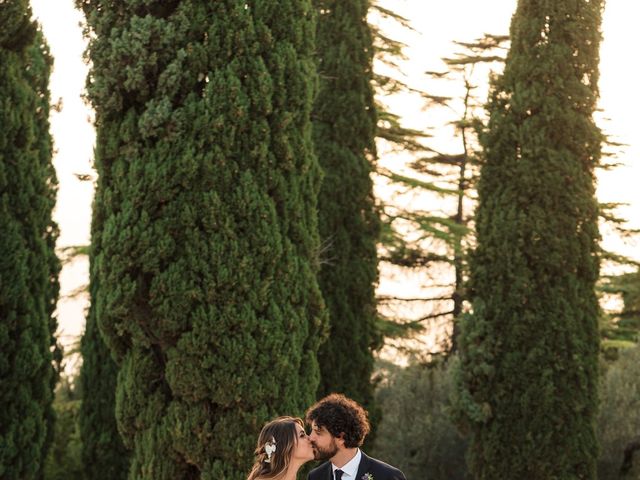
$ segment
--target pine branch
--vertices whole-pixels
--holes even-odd
[[[396,301],[401,302],[429,302],[444,301],[453,300],[452,296],[447,296],[427,298],[415,297],[417,298],[409,298],[393,296],[381,296],[377,298],[379,302],[392,302]]]

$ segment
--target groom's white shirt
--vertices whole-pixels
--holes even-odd
[[[360,449],[357,449],[356,455],[346,464],[341,468],[336,467],[333,463],[331,464],[332,468],[332,478],[335,479],[335,470],[341,470],[344,472],[342,476],[342,480],[347,480],[356,479],[356,477],[362,456]]]

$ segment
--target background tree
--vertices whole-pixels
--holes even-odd
[[[264,421],[278,414],[300,414],[314,400],[320,375],[316,358],[324,322],[323,304],[316,278],[319,248],[316,212],[320,170],[312,151],[310,114],[315,84],[314,50],[315,22],[311,2],[302,0],[192,2],[188,0],[145,4],[132,0],[116,4],[79,0],[93,37],[88,51],[93,67],[87,91],[96,111],[97,142],[96,161],[98,176],[96,203],[100,245],[93,245],[93,278],[97,283],[93,305],[100,330],[119,363],[115,416],[126,446],[133,449],[129,478],[166,479],[244,479],[251,461],[256,436]]]
[[[394,95],[412,92],[419,93],[407,83],[407,79],[402,70],[401,62],[409,60],[405,52],[407,45],[388,32],[391,31],[413,31],[410,20],[383,5],[386,2],[379,0],[370,0],[368,23],[373,45],[373,63],[372,82],[374,89],[374,100],[377,120],[376,143],[386,142],[397,150],[421,151],[423,147],[419,140],[427,135],[422,131],[403,126],[400,113],[387,104],[387,100]]]
[[[4,479],[39,479],[52,436],[54,415],[52,407],[53,393],[57,373],[53,361],[60,358],[54,335],[57,325],[54,315],[58,292],[59,263],[54,250],[58,230],[52,219],[57,183],[52,163],[52,141],[49,132],[49,102],[48,83],[51,60],[42,36],[31,18],[31,12],[27,0],[0,3],[0,122],[2,129],[0,136],[0,249],[0,364],[0,477]]]
[[[70,258],[88,254],[90,263],[90,285],[82,287],[83,291],[89,290],[91,301],[80,346],[82,361],[79,378],[79,383],[82,400],[77,415],[77,422],[81,440],[80,445],[83,477],[89,479],[119,480],[127,478],[130,463],[129,459],[130,453],[126,448],[118,431],[115,412],[116,406],[116,390],[118,367],[98,327],[96,303],[98,297],[99,283],[95,259],[102,246],[101,236],[104,226],[103,189],[97,187],[92,210],[91,245],[73,247],[68,253]]]
[[[640,359],[640,347],[636,346],[632,348],[627,348],[622,351],[618,360],[608,366],[602,378],[601,389],[601,401],[599,410],[597,427],[600,452],[598,463],[598,479],[603,480],[611,480],[623,478],[635,479],[640,476],[640,403],[640,397],[637,393],[640,389],[640,377],[639,373]]]
[[[81,394],[76,384],[74,375],[62,372],[56,390],[53,404],[56,414],[56,419],[52,445],[48,453],[43,472],[43,480],[78,480],[89,477],[83,476],[83,467],[81,457],[81,441],[78,421],[81,402]],[[69,350],[65,348],[65,355],[69,355]]]
[[[477,196],[476,185],[483,154],[476,136],[487,121],[484,109],[486,99],[485,84],[491,72],[502,72],[509,36],[487,34],[473,41],[454,41],[457,49],[452,56],[443,58],[445,69],[424,72],[428,78],[427,89],[408,85],[401,70],[409,59],[404,52],[406,45],[386,35],[391,22],[395,32],[412,30],[410,21],[376,2],[372,3],[376,66],[375,79],[379,117],[377,140],[383,151],[382,160],[388,153],[404,153],[396,162],[382,162],[386,165],[377,168],[377,174],[387,179],[387,185],[396,191],[396,198],[383,200],[380,260],[384,267],[406,277],[408,282],[422,281],[422,294],[405,296],[383,295],[378,298],[382,318],[379,324],[388,344],[411,356],[421,354],[425,362],[434,355],[447,355],[456,351],[458,331],[456,319],[469,308],[465,284],[468,277],[467,253],[474,243],[473,212]],[[391,112],[385,103],[399,94],[423,99],[429,118],[445,117],[447,121],[425,127],[422,132],[403,127],[404,120],[400,114]],[[600,295],[621,294],[629,287],[622,285],[629,276],[610,273],[637,267],[638,263],[616,251],[602,250],[601,255],[605,263],[598,287]],[[624,240],[636,234],[616,212],[620,204],[601,202],[599,206],[600,224],[609,232]],[[627,327],[618,332],[619,312],[606,309],[602,330],[604,350],[615,356]],[[603,152],[603,158],[611,159],[596,166],[602,176],[621,165],[617,160],[622,145],[605,136],[604,143],[613,150]],[[434,349],[414,340],[427,331],[440,337]],[[409,155],[413,160],[403,161]]]
[[[79,377],[82,400],[76,413],[81,442],[81,471],[85,479],[119,480],[127,478],[129,466],[129,453],[125,448],[117,428],[115,412],[115,398],[117,375],[117,366],[99,330],[96,317],[96,308],[92,305],[89,310],[81,343],[82,364]],[[101,213],[94,208],[92,227],[92,242],[96,249],[100,250],[100,234],[102,219]],[[91,299],[97,298],[98,282],[92,271],[91,278]],[[68,418],[72,410],[68,407],[64,411]],[[95,269],[95,263],[91,262],[91,270]],[[96,199],[95,206],[100,205]]]
[[[376,457],[381,458],[401,469],[408,478],[427,478],[431,480],[466,480],[472,478],[469,474],[465,462],[467,443],[458,431],[449,414],[451,394],[454,386],[450,373],[455,362],[434,361],[429,364],[422,364],[414,360],[405,368],[390,363],[380,362],[381,378],[376,398],[384,414],[378,430],[374,453]]]
[[[64,352],[66,356],[81,355],[82,363],[79,373],[72,386],[70,378],[65,379],[67,388],[56,394],[56,408],[66,423],[56,430],[57,457],[48,459],[48,479],[60,478],[72,471],[91,479],[117,480],[126,478],[129,466],[129,455],[118,432],[115,414],[115,395],[117,375],[117,366],[99,330],[96,318],[96,310],[91,306],[86,317],[84,332],[77,346]],[[61,250],[63,263],[69,263],[80,257],[89,257],[91,267],[96,266],[92,260],[92,245],[74,245]],[[99,210],[102,201],[96,200],[94,204],[91,238],[94,246],[100,250],[100,234],[103,216]],[[98,286],[97,278],[90,280],[90,285],[81,285],[67,296],[72,298],[88,292],[91,298],[96,298]],[[80,181],[94,181],[93,176],[79,176]]]
[[[315,150],[324,174],[318,205],[320,233],[323,244],[323,262],[319,275],[319,282],[329,315],[329,335],[318,355],[321,373],[318,395],[323,396],[332,392],[341,392],[361,403],[367,408],[375,425],[377,413],[373,403],[373,386],[371,380],[373,368],[373,351],[381,345],[376,319],[375,288],[378,274],[376,245],[379,228],[371,175],[375,158],[376,111],[373,98],[372,77],[372,40],[366,18],[369,7],[369,0],[316,0],[314,5],[318,13],[316,58],[319,77],[319,91],[315,101],[313,120]]]
[[[50,133],[49,114],[51,109],[49,87],[49,80],[53,61],[43,33],[38,29],[34,42],[29,51],[29,60],[25,69],[25,76],[29,84],[34,91],[36,99],[34,133],[34,145],[38,152],[39,164],[43,177],[39,181],[41,204],[46,210],[38,212],[41,222],[39,227],[43,233],[43,244],[39,242],[38,248],[34,246],[45,265],[40,282],[46,277],[46,286],[43,291],[49,336],[49,345],[48,350],[51,356],[49,380],[49,391],[54,393],[62,366],[63,350],[56,337],[57,327],[56,309],[59,295],[59,275],[61,268],[61,263],[56,253],[56,243],[59,233],[58,225],[52,219],[55,204],[58,184],[52,160],[53,152],[53,141]],[[47,433],[42,451],[41,464],[43,464],[53,440],[56,420],[56,413],[52,398],[46,400]],[[39,250],[44,244],[44,251]]]
[[[600,284],[600,289],[604,295],[612,295],[620,300],[621,307],[606,312],[601,326],[602,344],[602,350],[606,359],[616,360],[621,350],[636,346],[640,338],[640,270],[636,267],[635,271],[625,273],[602,276]]]
[[[428,136],[422,131],[404,126],[400,112],[388,104],[389,100],[398,95],[414,94],[419,93],[407,83],[407,79],[402,70],[402,62],[409,60],[405,52],[407,45],[397,39],[391,32],[413,31],[410,20],[387,7],[387,2],[379,0],[371,0],[368,21],[373,43],[373,61],[372,84],[374,88],[374,103],[377,116],[376,137],[376,145],[388,149],[390,153],[401,152],[422,152],[424,147],[420,140]],[[384,297],[378,297],[377,326],[384,344],[398,348],[403,343],[404,339],[422,331],[422,327],[410,322],[406,322],[390,309],[385,307],[389,299]],[[392,257],[387,251],[396,248],[401,241],[390,228],[390,223],[383,213],[390,207],[386,204],[387,199],[377,198],[378,210],[382,215],[380,226],[378,258],[383,269],[388,264],[394,264]],[[374,178],[389,174],[376,162]]]
[[[381,298],[383,304],[395,310],[410,312],[402,321],[405,326],[411,325],[418,331],[447,331],[435,351],[421,349],[424,360],[435,354],[449,355],[457,350],[457,318],[465,311],[467,300],[465,285],[468,277],[468,250],[473,246],[473,210],[475,206],[477,179],[481,162],[481,154],[476,132],[481,129],[484,121],[483,101],[478,98],[478,85],[483,83],[489,69],[503,62],[502,50],[509,37],[493,35],[486,36],[473,42],[455,42],[459,48],[454,57],[442,59],[447,70],[426,73],[433,81],[433,87],[447,87],[448,95],[420,92],[429,111],[441,113],[443,109],[449,120],[438,129],[438,133],[425,140],[421,149],[413,148],[415,158],[402,168],[387,169],[380,172],[401,189],[403,196],[414,196],[420,200],[405,206],[389,204],[385,206],[384,259],[397,268],[414,272],[423,272],[431,281],[423,286],[424,296],[389,296]],[[430,147],[431,143],[446,144],[446,149]]]
[[[479,206],[476,217],[478,246],[472,258],[471,271],[473,313],[463,324],[457,406],[460,420],[470,433],[470,467],[475,478],[595,478],[596,440],[593,426],[597,407],[598,305],[594,289],[598,274],[598,209],[594,194],[593,171],[599,161],[602,136],[591,118],[596,106],[602,2],[540,2],[536,0],[521,0],[511,23],[511,45],[503,75],[495,79],[488,108],[490,119],[486,134],[481,137],[485,159],[479,185]]]

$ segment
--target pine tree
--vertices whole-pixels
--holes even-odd
[[[315,21],[310,1],[298,0],[191,2],[99,2],[79,1],[94,37],[88,50],[93,66],[87,90],[96,111],[97,138],[96,165],[99,177],[95,211],[100,212],[98,245],[93,245],[93,281],[98,282],[93,302],[98,326],[119,364],[115,415],[126,446],[133,450],[129,477],[148,479],[245,479],[258,432],[265,420],[279,414],[301,414],[314,399],[320,375],[316,358],[325,313],[316,277],[319,243],[316,212],[320,170],[312,151],[310,114],[315,86],[314,47]]]
[[[380,261],[384,268],[400,275],[422,275],[438,278],[437,285],[423,284],[424,294],[415,296],[379,295],[378,325],[387,345],[429,363],[437,355],[453,353],[456,349],[457,330],[455,320],[467,305],[464,284],[467,277],[466,251],[472,240],[470,205],[474,196],[478,154],[475,130],[480,120],[476,114],[479,107],[473,92],[478,76],[474,71],[474,65],[504,60],[496,52],[509,37],[490,35],[471,43],[455,42],[464,50],[451,59],[443,59],[447,66],[446,72],[425,72],[439,81],[458,81],[464,84],[459,98],[432,95],[409,84],[403,79],[401,62],[406,62],[405,44],[394,39],[388,32],[412,31],[410,20],[382,6],[380,1],[373,1],[371,30],[373,34],[376,64],[383,67],[374,73],[378,118],[377,139],[393,152],[404,152],[414,159],[402,169],[380,165],[375,172],[401,195],[407,194],[421,199],[434,197],[437,208],[414,207],[409,201],[407,206],[399,206],[398,202],[381,200]],[[443,107],[457,116],[445,126],[456,126],[455,140],[460,144],[456,152],[442,152],[429,147],[432,135],[427,132],[403,127],[401,115],[388,107],[384,102],[398,93],[414,96],[417,102],[426,100],[426,108]],[[445,335],[436,350],[426,350],[416,336],[443,325],[453,325],[450,335]],[[457,111],[457,103],[463,103],[462,111]],[[448,207],[442,209],[443,199]]]
[[[601,326],[601,334],[602,338],[601,349],[606,359],[617,360],[620,351],[636,346],[640,338],[640,271],[636,265],[635,271],[604,277],[600,285],[602,293],[616,296],[621,300],[622,306],[617,310],[607,312]]]
[[[598,360],[598,304],[594,289],[598,274],[598,210],[594,192],[594,168],[599,163],[602,136],[591,117],[596,107],[601,16],[604,2],[520,0],[511,24],[511,46],[503,75],[495,80],[487,109],[490,116],[487,132],[481,137],[485,158],[479,185],[479,207],[477,213],[477,248],[472,258],[471,275],[473,313],[462,325],[458,413],[471,434],[470,465],[475,478],[556,478],[560,479],[595,478],[596,443],[594,425],[597,404]]]
[[[455,147],[444,151],[428,147],[432,140],[442,141],[443,134],[434,134],[420,150],[416,149],[416,157],[402,174],[387,169],[381,173],[413,195],[419,195],[425,205],[401,207],[390,205],[385,208],[385,254],[383,258],[397,268],[420,272],[435,280],[424,285],[425,295],[384,297],[380,299],[385,306],[422,312],[413,318],[401,321],[409,334],[415,329],[428,330],[446,323],[450,328],[435,352],[423,349],[412,354],[429,363],[436,356],[449,356],[457,351],[458,319],[468,308],[466,285],[468,278],[468,251],[474,242],[473,215],[481,155],[477,134],[485,120],[476,89],[486,77],[480,75],[477,67],[492,67],[505,61],[500,51],[508,36],[487,35],[472,42],[453,42],[460,48],[452,58],[442,58],[447,70],[426,73],[435,81],[455,84],[457,94],[452,96],[437,95],[421,92],[429,110],[444,109],[450,118],[438,131],[445,131],[444,127],[453,126]]]
[[[387,100],[397,94],[418,93],[415,89],[407,84],[400,63],[409,59],[405,52],[407,45],[395,38],[398,32],[404,30],[409,31],[413,30],[409,19],[401,15],[396,11],[386,8],[380,0],[370,0],[369,29],[372,37],[374,64],[377,68],[372,71],[372,82],[375,94],[374,101],[377,119],[376,132],[376,143],[390,147],[391,151],[401,151],[413,153],[425,150],[421,140],[428,136],[424,132],[403,126],[401,114],[387,104]],[[404,339],[422,331],[422,327],[398,317],[397,312],[390,312],[388,305],[389,297],[378,297],[377,329],[385,345],[406,351]],[[377,257],[383,268],[395,265],[396,256],[393,251],[404,242],[392,228],[388,210],[394,207],[386,204],[384,199],[378,198],[378,213],[380,218],[378,240],[382,248]],[[376,164],[375,175],[390,176],[386,169]]]
[[[330,335],[320,350],[321,380],[318,395],[323,396],[331,392],[341,392],[362,403],[376,419],[371,378],[373,367],[373,351],[380,346],[381,341],[376,324],[375,288],[377,281],[377,257],[376,246],[379,224],[372,188],[371,174],[375,157],[376,111],[373,98],[372,77],[372,40],[366,18],[369,6],[368,0],[315,0],[315,7],[318,14],[317,39],[317,60],[320,86],[314,109],[313,122],[315,149],[324,173],[319,200],[319,214],[320,234],[323,242],[322,267],[318,278],[330,317]]]
[[[387,142],[398,149],[410,151],[422,150],[423,146],[419,140],[428,136],[425,132],[405,127],[401,123],[401,116],[399,112],[389,107],[385,102],[389,97],[399,93],[417,92],[414,88],[407,84],[399,62],[409,60],[406,51],[407,45],[396,38],[388,32],[412,31],[411,21],[397,12],[389,9],[382,5],[383,1],[379,0],[370,0],[369,10],[372,16],[369,26],[372,39],[374,63],[382,67],[373,70],[372,79],[374,87],[377,120],[376,139]]]
[[[4,479],[31,479],[40,477],[53,429],[53,390],[57,376],[53,362],[59,354],[54,336],[57,324],[54,315],[57,300],[59,263],[55,253],[55,244],[58,231],[52,219],[57,183],[52,163],[52,141],[49,132],[49,102],[48,83],[51,60],[42,36],[32,19],[28,1],[15,1],[0,5],[0,138],[0,261],[0,390],[0,476]]]

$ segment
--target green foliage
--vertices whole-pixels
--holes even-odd
[[[405,368],[390,365],[382,366],[383,370],[387,370],[377,392],[377,399],[384,414],[376,439],[374,455],[400,468],[408,478],[426,478],[430,480],[465,480],[471,478],[467,472],[465,460],[466,442],[458,432],[449,415],[450,399],[453,388],[451,377],[451,365],[456,361],[454,357],[446,363],[436,362],[430,365],[412,364]]]
[[[422,131],[409,128],[403,126],[401,116],[384,103],[387,98],[397,93],[417,92],[407,82],[399,63],[408,59],[405,52],[407,45],[396,39],[394,35],[387,32],[396,32],[400,30],[413,30],[410,20],[390,9],[382,6],[380,0],[370,0],[369,9],[372,16],[380,18],[378,22],[369,22],[369,30],[371,35],[375,62],[384,68],[374,70],[371,75],[372,82],[375,92],[375,108],[377,119],[376,139],[386,141],[397,150],[412,151],[422,151],[424,147],[419,140],[428,136]]]
[[[434,80],[433,85],[447,85],[458,93],[450,97],[419,92],[428,109],[444,111],[449,119],[442,127],[454,126],[454,134],[448,143],[457,145],[449,151],[439,151],[428,147],[429,139],[407,148],[413,153],[413,160],[399,173],[393,170],[379,169],[378,173],[387,178],[405,195],[411,195],[420,199],[419,206],[413,201],[402,207],[391,204],[384,207],[382,244],[384,248],[382,259],[401,271],[408,271],[439,279],[437,287],[433,281],[424,286],[424,293],[410,298],[400,296],[382,299],[384,306],[392,311],[404,311],[413,318],[401,321],[401,325],[410,327],[419,324],[423,331],[431,329],[434,321],[439,325],[447,324],[453,327],[438,347],[450,354],[456,352],[458,332],[457,319],[468,307],[465,283],[468,277],[468,252],[474,238],[472,210],[476,196],[476,185],[481,157],[477,134],[484,121],[476,91],[478,82],[486,77],[478,66],[482,66],[485,70],[502,61],[501,51],[508,37],[491,35],[486,36],[471,43],[455,42],[459,48],[454,57],[442,59],[447,68],[441,72],[425,72]],[[415,333],[415,329],[406,328],[407,338]],[[435,352],[422,352],[425,359]]]
[[[130,453],[126,449],[117,428],[116,415],[116,388],[118,368],[99,329],[96,306],[100,287],[97,271],[98,267],[96,260],[97,256],[102,249],[102,231],[104,227],[104,205],[100,196],[102,191],[98,190],[94,203],[91,230],[92,243],[89,248],[90,270],[90,285],[91,305],[86,318],[85,329],[80,345],[82,364],[79,377],[80,388],[82,393],[82,403],[79,413],[79,427],[82,440],[82,461],[84,478],[95,480],[118,480],[127,478],[130,462]],[[76,254],[81,249],[76,249],[72,254]]]
[[[84,478],[94,480],[111,480],[126,479],[129,467],[129,453],[125,448],[117,429],[115,410],[115,394],[118,369],[99,331],[96,319],[96,309],[92,306],[89,310],[81,343],[82,365],[79,378],[82,394],[82,403],[79,410],[78,419],[79,429],[82,440],[82,470]],[[91,298],[96,298],[99,286],[93,270],[96,263],[92,262]],[[93,230],[94,245],[100,245],[96,232],[99,228],[99,215],[94,215]]]
[[[635,346],[640,338],[640,270],[637,271],[603,278],[600,285],[600,290],[606,294],[619,295],[622,301],[622,309],[612,312],[605,316],[601,329],[602,341],[602,350],[606,358],[615,359],[621,350]]]
[[[264,421],[280,414],[300,414],[314,400],[319,378],[316,356],[323,328],[324,308],[317,281],[319,242],[316,212],[321,171],[312,152],[310,113],[315,89],[314,49],[315,19],[310,1],[296,0],[194,2],[189,0],[100,2],[77,1],[85,13],[92,38],[88,53],[93,66],[87,90],[96,111],[97,136],[96,163],[98,176],[94,215],[93,281],[98,283],[92,302],[99,328],[119,365],[116,395],[116,419],[126,447],[133,449],[129,479],[244,479],[251,462],[256,436]]]
[[[636,347],[621,352],[619,360],[611,364],[603,377],[601,388],[601,398],[598,422],[598,437],[600,445],[600,455],[598,463],[598,479],[603,480],[612,480],[621,478],[634,479],[640,479],[640,451],[636,451],[632,459],[631,469],[624,476],[620,475],[620,471],[623,466],[625,449],[633,442],[640,440],[640,348]]]
[[[75,390],[70,382],[71,379],[63,375],[56,392],[56,397],[53,404],[56,414],[56,421],[52,444],[47,457],[44,469],[44,480],[79,480],[93,478],[83,476],[83,471],[81,457],[81,441],[78,420],[81,403]]]
[[[594,194],[593,171],[599,161],[602,136],[591,118],[596,106],[602,2],[543,2],[520,0],[511,25],[512,43],[503,75],[495,80],[488,107],[490,119],[486,133],[481,137],[485,159],[479,184],[479,206],[476,217],[478,246],[471,260],[472,315],[463,320],[456,411],[459,421],[470,434],[470,469],[476,479],[517,478],[595,478],[597,448],[594,427],[597,403],[598,361],[598,304],[594,289],[598,274],[598,209]]]
[[[56,243],[59,232],[57,224],[52,220],[52,213],[55,206],[57,189],[57,179],[52,161],[53,143],[49,128],[49,117],[50,105],[49,82],[50,73],[53,62],[42,32],[37,30],[34,44],[30,47],[29,60],[25,69],[25,77],[35,94],[35,114],[34,147],[38,150],[39,166],[42,177],[38,179],[41,202],[39,207],[44,209],[37,212],[41,220],[40,228],[43,236],[33,248],[37,251],[44,270],[38,283],[44,282],[44,289],[41,294],[44,302],[49,336],[48,352],[44,355],[51,358],[51,364],[42,368],[50,371],[42,375],[49,378],[48,392],[54,392],[61,368],[63,351],[55,336],[58,324],[55,315],[59,293],[59,273],[62,265],[56,253]],[[46,408],[47,433],[42,451],[41,464],[43,463],[52,440],[55,422],[55,414],[53,406],[53,395],[47,393]]]
[[[366,20],[369,4],[368,0],[316,0],[314,5],[318,13],[317,34],[317,61],[320,83],[313,114],[313,126],[315,150],[324,172],[324,176],[318,203],[320,235],[324,246],[319,281],[330,319],[329,336],[321,348],[318,356],[321,369],[318,397],[333,392],[341,392],[361,403],[368,409],[374,424],[378,414],[373,403],[373,387],[371,381],[373,366],[373,350],[380,346],[380,338],[376,326],[375,286],[377,282],[377,252],[378,218],[373,196],[371,174],[375,157],[376,112],[373,99],[371,62],[373,53],[371,34]]]
[[[53,314],[57,300],[59,263],[54,249],[58,231],[51,218],[57,185],[52,163],[52,141],[49,132],[49,102],[48,83],[51,61],[46,44],[31,19],[31,11],[26,0],[0,3],[0,157],[0,265],[0,403],[0,478],[9,480],[39,478],[52,436],[54,416],[52,407],[53,389],[57,376],[54,361],[59,361],[59,351],[54,336],[57,324]]]

